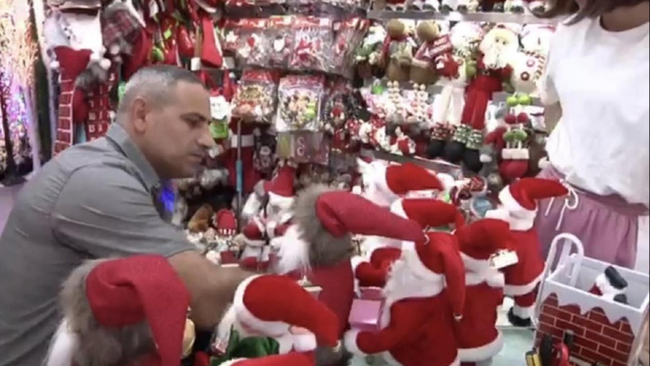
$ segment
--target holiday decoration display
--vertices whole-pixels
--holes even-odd
[[[638,363],[639,355],[643,353],[645,333],[647,328],[648,304],[649,300],[648,287],[650,283],[648,275],[610,265],[584,256],[584,246],[574,235],[562,234],[555,239],[552,245],[548,261],[549,265],[544,273],[538,297],[536,316],[539,321],[535,344],[539,345],[544,336],[550,336],[554,341],[561,340],[563,331],[571,331],[574,335],[575,345],[569,350],[571,357],[583,362],[614,366],[633,365]],[[590,292],[593,284],[599,282],[598,277],[607,272],[618,282],[626,281],[628,285],[628,304],[618,302],[610,297],[603,297]],[[552,261],[559,256],[558,262]],[[616,273],[608,268],[614,268]]]
[[[32,31],[32,24],[28,14],[19,15],[17,8],[21,3],[9,0],[0,2],[0,114],[2,121],[0,132],[0,179],[3,185],[12,185],[20,182],[19,176],[28,173],[31,166],[33,147],[35,154],[33,162],[38,163],[38,148],[34,140],[36,125],[32,108],[34,77],[34,65],[37,55],[37,47]]]
[[[305,290],[293,279],[283,276],[266,275],[251,278],[240,285],[236,293],[233,306],[229,309],[217,328],[214,341],[211,347],[212,359],[209,365],[221,365],[232,360],[263,358],[267,356],[288,354],[295,352],[313,356],[313,352],[319,344],[335,347],[338,342],[338,324],[335,314]],[[282,295],[278,296],[276,291],[280,291]]]
[[[539,252],[540,245],[538,235],[534,227],[534,221],[537,213],[539,200],[568,195],[569,191],[561,182],[536,178],[524,178],[503,189],[499,195],[501,206],[497,209],[487,213],[487,217],[504,220],[509,223],[514,242],[513,246],[518,258],[518,263],[504,270],[506,286],[505,291],[506,295],[515,297],[515,306],[509,311],[509,320],[516,326],[527,327],[531,325],[531,318],[534,312],[537,288],[544,270],[544,261]]]

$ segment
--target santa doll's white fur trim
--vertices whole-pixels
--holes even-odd
[[[344,345],[346,350],[351,353],[355,355],[362,356],[367,356],[367,354],[360,350],[357,343],[358,337],[361,331],[357,330],[351,330],[346,332],[344,336]]]
[[[316,336],[312,333],[307,334],[303,334],[299,335],[292,334],[294,351],[299,352],[309,352],[314,350],[318,347]]]
[[[429,269],[420,259],[415,247],[415,243],[411,242],[404,242],[403,246],[402,259],[404,259],[409,266],[409,268],[414,275],[422,279],[434,281],[439,281],[443,276],[442,274],[438,274]]]
[[[515,304],[513,307],[513,314],[518,317],[524,319],[531,319],[534,315],[535,309],[535,305],[533,305],[529,307],[521,307]]]
[[[505,287],[505,276],[500,272],[490,266],[490,260],[479,260],[471,257],[461,252],[461,256],[465,265],[466,271],[466,286],[476,286],[485,283],[490,287],[499,289]]]
[[[510,212],[504,207],[500,207],[499,209],[493,210],[488,211],[485,218],[501,220],[507,222],[510,226],[510,230],[515,231],[527,231],[533,228],[536,217],[537,211],[523,211],[515,213]]]
[[[535,216],[537,211],[537,207],[535,210],[530,210],[522,206],[512,195],[510,185],[502,190],[499,194],[499,199],[501,203],[513,216],[520,217],[526,217]]]
[[[286,197],[272,192],[268,192],[269,196],[269,203],[278,207],[282,209],[282,211],[287,211],[291,209],[295,201],[295,197]]]
[[[256,317],[253,313],[251,313],[244,303],[244,296],[249,285],[261,276],[254,276],[249,278],[240,284],[235,294],[233,306],[237,316],[237,320],[244,323],[248,326],[271,337],[276,337],[288,333],[289,325],[283,322],[271,321],[265,321]]]
[[[51,344],[44,366],[72,366],[73,356],[78,345],[78,336],[70,330],[68,321],[64,319],[59,326]]]
[[[605,273],[601,273],[596,279],[596,285],[602,294],[602,298],[613,303],[616,296],[624,294],[627,292],[627,288],[621,289],[620,290],[611,285]]]
[[[302,234],[301,229],[296,225],[291,225],[283,237],[274,238],[271,242],[271,246],[277,254],[279,260],[276,266],[276,271],[280,274],[285,274],[297,270],[305,270],[309,268],[310,264],[309,258],[310,244],[301,238]]]
[[[469,349],[459,349],[459,356],[462,362],[475,363],[487,360],[495,356],[501,352],[504,346],[504,343],[501,332],[498,332],[497,338],[490,343],[483,346]]]
[[[391,213],[392,213],[396,215],[405,219],[409,219],[409,218],[406,213],[403,206],[403,199],[399,199],[393,203],[390,208]]]
[[[382,353],[382,357],[387,364],[391,366],[404,366],[395,359],[389,351]],[[450,364],[447,366],[459,366],[461,365],[460,356],[457,356],[455,360]]]
[[[516,285],[506,284],[504,289],[504,293],[508,296],[522,296],[530,293],[535,290],[538,285],[542,279],[544,274],[542,272],[535,280],[528,284],[524,285]]]
[[[220,364],[220,366],[235,366],[240,362],[248,360],[249,359],[245,359],[241,358],[243,359],[236,359]]]

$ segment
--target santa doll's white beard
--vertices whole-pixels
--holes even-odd
[[[272,240],[271,245],[277,254],[278,260],[275,266],[275,272],[279,274],[286,274],[298,270],[307,270],[309,267],[309,255],[310,245],[300,238],[299,226],[293,225],[287,231],[284,236]]]
[[[486,67],[490,69],[500,69],[506,67],[507,63],[504,57],[502,57],[505,51],[497,47],[493,47],[483,58],[483,62]]]
[[[423,279],[415,275],[409,266],[408,262],[402,258],[393,264],[384,292],[387,302],[394,303],[403,299],[410,298],[427,297],[432,295],[433,287],[439,287],[439,284],[433,284],[431,279]]]
[[[64,320],[60,325],[50,347],[48,354],[47,360],[44,366],[72,366],[73,356],[76,351],[78,344],[78,338],[75,333],[70,330],[67,320]]]

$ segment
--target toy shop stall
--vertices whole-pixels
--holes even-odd
[[[559,232],[547,261],[534,223],[543,201],[571,205],[572,190],[558,181],[535,178],[549,164],[544,151],[548,133],[539,88],[556,22],[532,15],[546,6],[542,1],[412,0],[270,0],[151,0],[49,0],[45,4],[42,38],[53,93],[52,154],[105,135],[129,78],[141,68],[161,63],[193,70],[211,92],[211,132],[216,144],[197,177],[171,182],[161,196],[170,225],[177,225],[215,266],[240,267],[260,275],[241,284],[232,308],[213,332],[196,331],[188,319],[183,344],[184,365],[401,365],[405,366],[514,365],[568,366],[572,365],[637,366],[648,328],[648,275],[588,258],[579,239]]]

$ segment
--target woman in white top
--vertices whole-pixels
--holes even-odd
[[[639,219],[647,215],[650,195],[650,139],[649,88],[650,82],[649,21],[650,15],[649,0],[553,0],[549,16],[569,16],[569,20],[559,27],[552,42],[546,76],[541,87],[542,98],[549,109],[561,110],[561,119],[549,139],[547,148],[552,166],[543,172],[542,176],[566,181],[573,189],[570,199],[545,202],[540,209],[536,223],[546,254],[553,238],[560,232],[573,233],[583,241],[587,256],[627,267],[634,267],[636,259]]]

